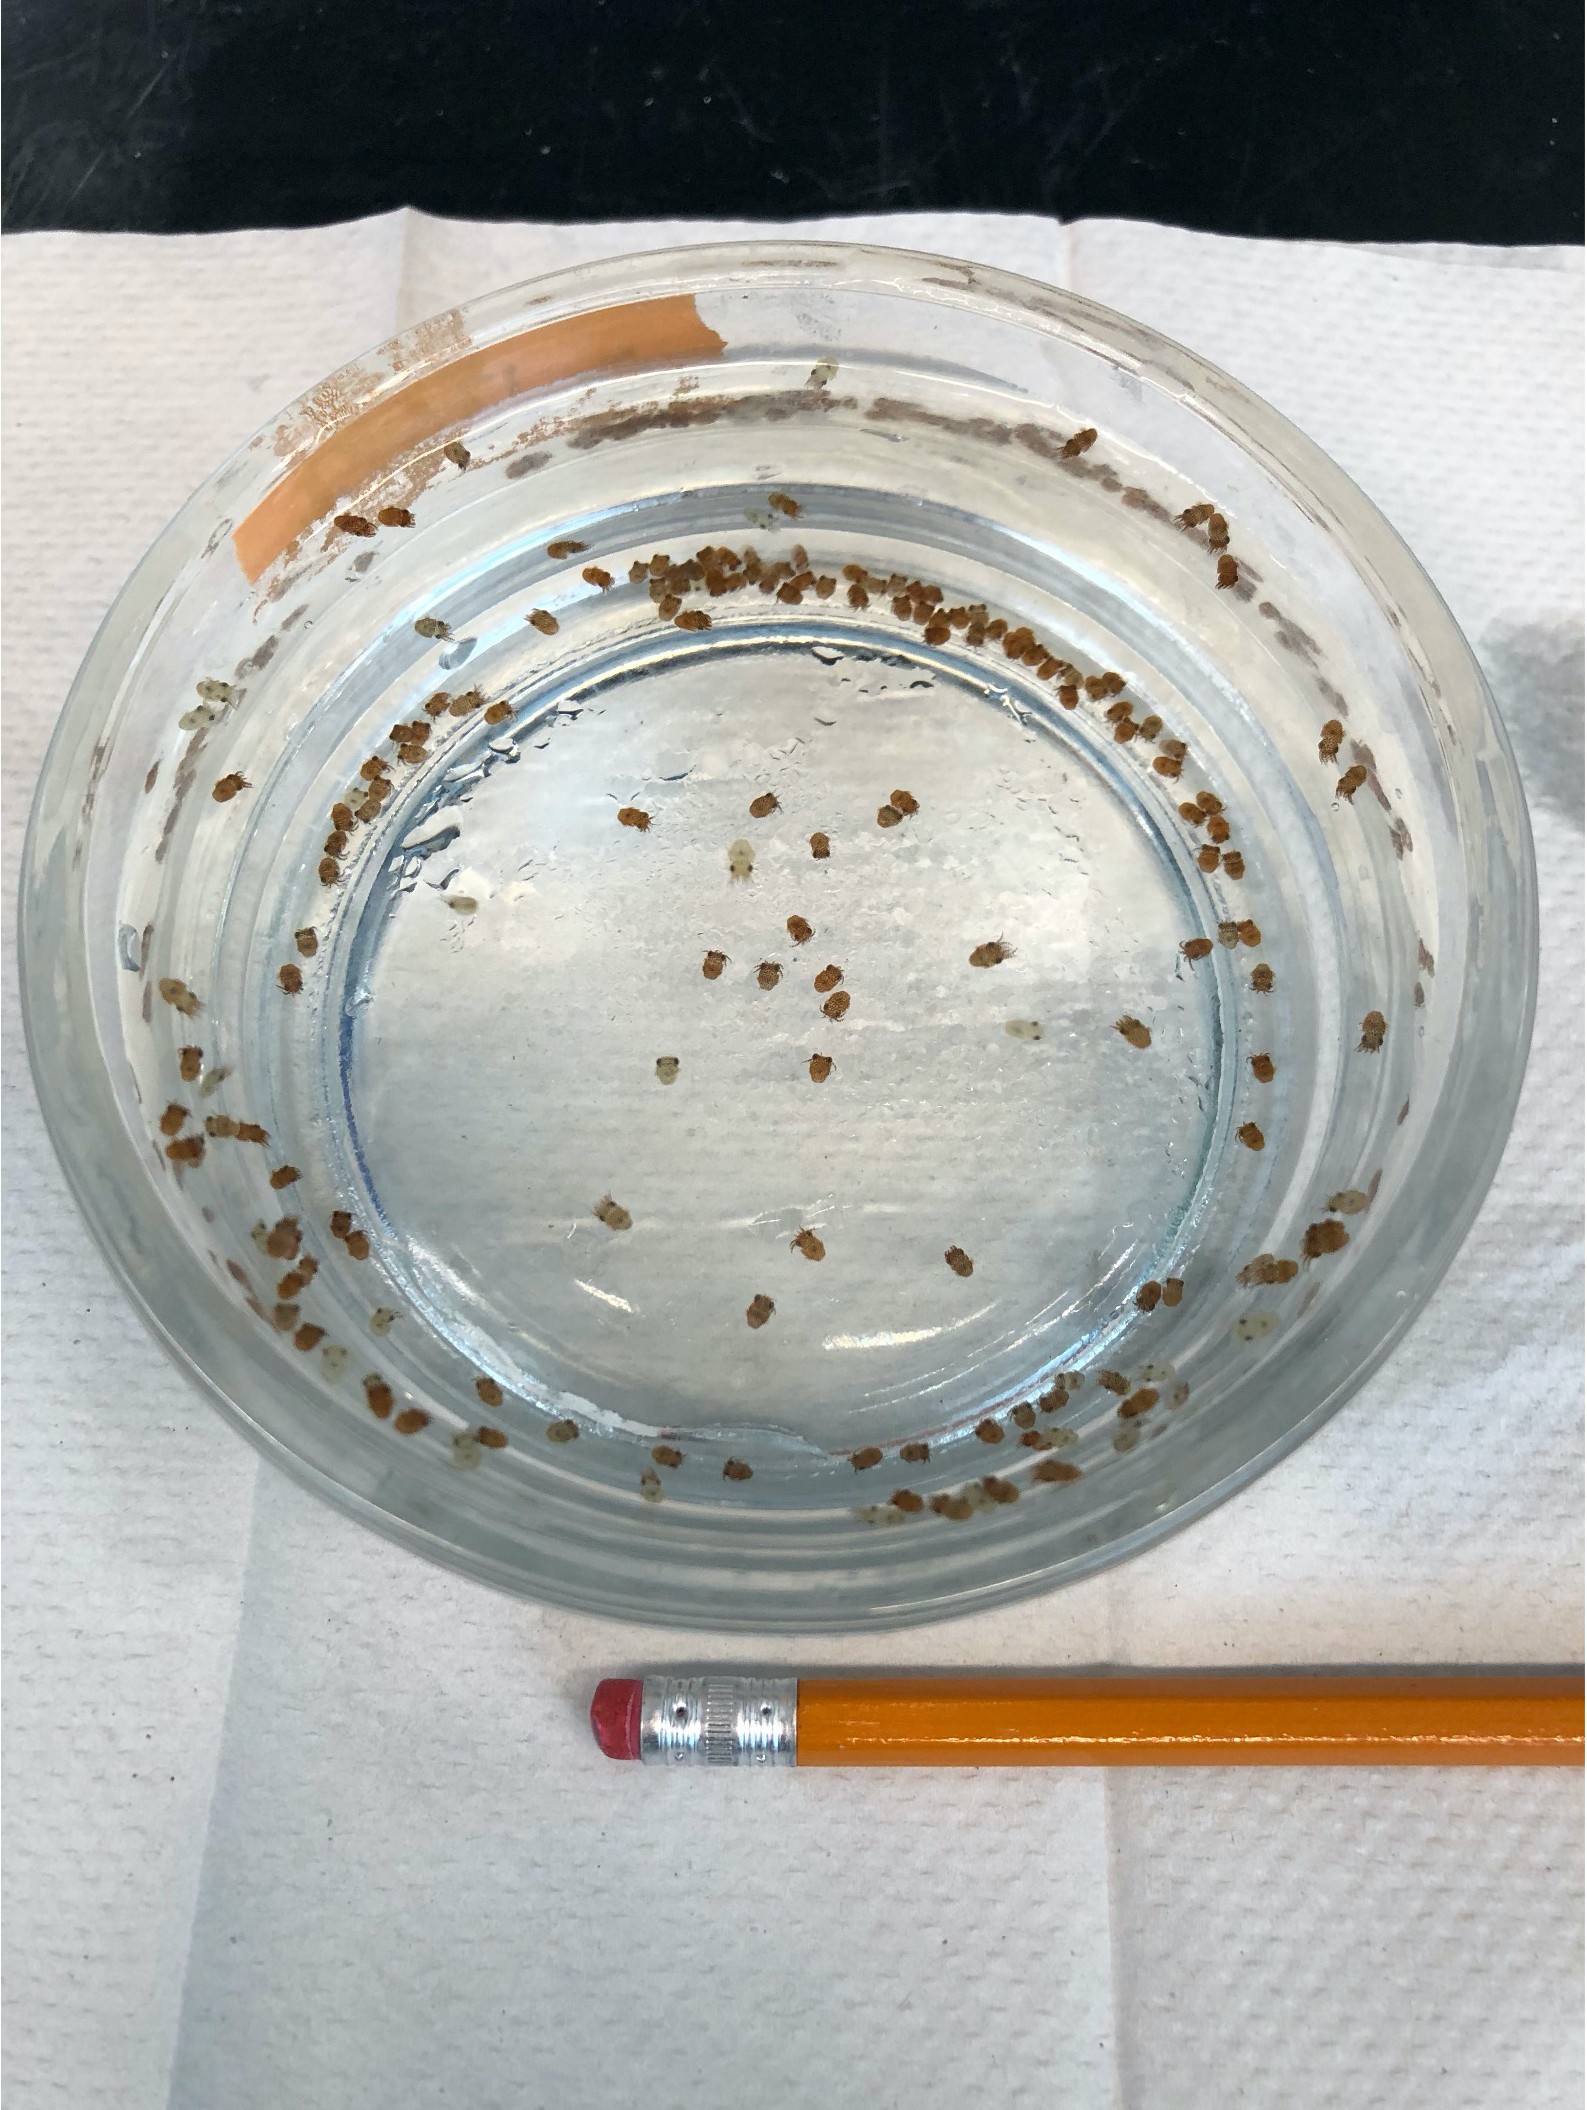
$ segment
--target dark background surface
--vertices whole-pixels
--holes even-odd
[[[1582,238],[1582,9],[1569,0],[900,0],[893,6],[666,0],[300,0],[5,0],[4,226],[165,231],[333,221],[412,203],[442,215],[562,220],[652,216],[783,218],[834,213],[965,208],[1147,218],[1229,233],[1380,241],[1573,242]]]

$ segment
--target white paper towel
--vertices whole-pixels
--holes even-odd
[[[323,1510],[266,1470],[189,1394],[130,1317],[70,1208],[38,1124],[7,983],[7,2055],[14,2110],[402,2110],[415,2106],[938,2106],[1546,2110],[1580,2101],[1580,1786],[1560,1773],[815,1774],[665,1778],[599,1760],[582,1717],[598,1675],[679,1661],[1002,1665],[1579,1660],[1582,851],[1581,255],[1573,251],[1377,250],[1235,241],[1137,225],[947,216],[828,223],[822,231],[980,258],[1076,288],[1190,343],[1266,395],[1337,456],[1409,539],[1471,635],[1508,716],[1532,796],[1544,903],[1544,983],[1532,1068],[1501,1175],[1453,1273],[1392,1363],[1320,1435],[1240,1499],[1124,1568],[1031,1605],[890,1640],[765,1646],[623,1628],[509,1603],[421,1564]],[[7,916],[24,812],[50,726],[94,627],[128,570],[191,487],[281,403],[393,329],[481,291],[585,256],[766,230],[694,223],[572,228],[458,225],[403,213],[349,227],[178,238],[31,235],[6,238]]]

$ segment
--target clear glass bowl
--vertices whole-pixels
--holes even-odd
[[[588,1610],[689,1624],[816,1631],[902,1623],[990,1605],[1116,1561],[1205,1509],[1291,1449],[1355,1388],[1408,1326],[1458,1247],[1498,1160],[1523,1073],[1535,982],[1535,885],[1524,805],[1506,740],[1466,644],[1416,562],[1346,477],[1264,404],[1184,350],[1073,296],[971,266],[874,249],[766,243],[629,258],[538,281],[438,319],[329,379],[221,468],[163,535],[110,612],[63,713],[35,805],[21,907],[26,1014],[39,1095],[76,1196],[145,1319],[239,1428],[298,1479],[395,1537],[490,1583]]]

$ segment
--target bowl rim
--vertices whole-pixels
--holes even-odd
[[[115,596],[75,676],[45,752],[23,842],[17,916],[17,964],[25,1042],[45,1127],[73,1198],[120,1285],[167,1354],[236,1430],[298,1484],[397,1543],[505,1593],[600,1616],[694,1630],[833,1633],[897,1629],[994,1608],[1117,1565],[1210,1512],[1308,1440],[1395,1350],[1448,1271],[1492,1183],[1513,1123],[1530,1047],[1538,979],[1538,888],[1529,814],[1509,738],[1471,648],[1430,577],[1387,519],[1334,460],[1255,392],[1174,339],[1084,297],[996,267],[885,245],[765,237],[749,241],[676,245],[575,264],[481,296],[454,310],[463,346],[445,349],[422,322],[326,377],[383,375],[375,390],[399,387],[523,317],[571,314],[659,285],[709,288],[751,271],[757,284],[797,281],[817,271],[1014,322],[1079,345],[1181,398],[1309,508],[1361,573],[1361,544],[1372,543],[1371,583],[1400,609],[1427,665],[1457,675],[1487,741],[1486,759],[1514,823],[1510,947],[1485,963],[1468,958],[1458,1011],[1463,1024],[1503,1026],[1510,1057],[1501,1080],[1474,1080],[1450,1116],[1467,1152],[1462,1189],[1443,1217],[1417,1282],[1378,1336],[1314,1405],[1236,1467],[1180,1496],[1165,1511],[1096,1547],[903,1605],[891,1600],[886,1567],[875,1567],[872,1600],[817,1619],[790,1616],[768,1595],[741,1612],[728,1589],[707,1606],[639,1604],[632,1589],[607,1585],[595,1560],[573,1577],[565,1564],[529,1574],[392,1512],[336,1479],[253,1418],[170,1328],[125,1238],[106,1220],[94,1191],[107,1151],[124,1156],[123,1170],[146,1177],[122,1123],[107,1136],[82,1119],[83,1085],[110,1087],[98,1042],[73,1044],[75,1075],[44,1042],[64,975],[88,999],[86,946],[46,947],[38,913],[49,845],[66,831],[81,767],[95,768],[132,654],[186,557],[198,552],[214,520],[214,496],[264,488],[293,464],[273,440],[317,391],[306,391],[230,454],[181,506]],[[85,882],[79,877],[67,908],[67,932],[84,938]],[[1447,1095],[1456,1063],[1438,1081]],[[736,1596],[754,1596],[740,1576]]]

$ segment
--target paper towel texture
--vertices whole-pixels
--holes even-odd
[[[795,1774],[730,1780],[610,1768],[590,1745],[582,1712],[598,1676],[684,1661],[806,1666],[1580,1660],[1582,757],[1581,254],[1357,248],[1234,241],[1126,224],[910,215],[819,230],[1001,263],[1125,309],[1231,369],[1327,447],[1404,533],[1472,638],[1512,728],[1532,801],[1545,917],[1539,1029],[1519,1118],[1494,1189],[1452,1274],[1391,1364],[1310,1444],[1233,1503],[1118,1571],[1013,1610],[897,1638],[765,1646],[604,1625],[495,1598],[359,1531],[273,1476],[192,1397],[130,1316],[70,1207],[38,1122],[6,982],[7,2055],[14,2110],[394,2110],[394,2106],[779,2105],[866,2110],[909,2104],[1288,2110],[1551,2110],[1580,2102],[1580,1782],[1569,1773]],[[92,631],[130,568],[191,488],[286,400],[396,328],[492,287],[590,256],[768,230],[693,223],[571,228],[457,225],[399,213],[345,228],[185,237],[31,235],[6,238],[6,917],[12,916],[21,826],[49,730]]]

